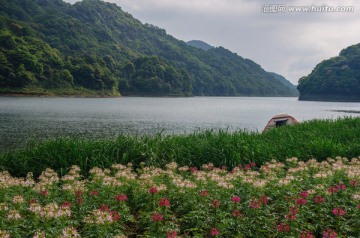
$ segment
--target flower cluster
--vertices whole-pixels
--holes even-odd
[[[221,165],[217,167],[213,164],[205,164],[199,167],[189,166],[181,166],[173,162],[159,168],[142,164],[136,169],[131,165],[116,164],[108,168],[94,168],[89,171],[89,176],[84,178],[78,166],[71,166],[67,174],[61,177],[53,169],[45,169],[37,179],[30,172],[25,179],[13,177],[6,171],[0,172],[0,216],[1,224],[0,237],[81,237],[122,237],[133,237],[135,233],[140,236],[149,237],[297,237],[305,238],[322,237],[357,237],[359,231],[357,226],[360,215],[360,158],[347,159],[339,157],[320,162],[316,160],[300,161],[296,158],[290,158],[283,162],[273,160],[260,166],[253,163],[239,165],[232,169]]]
[[[101,225],[114,223],[120,219],[120,217],[117,211],[110,211],[107,205],[103,205],[100,209],[96,209],[92,211],[90,215],[86,216],[83,221],[86,223],[90,224],[94,224]]]
[[[62,206],[60,207],[55,203],[50,203],[42,207],[39,204],[33,203],[31,204],[30,205],[29,210],[46,219],[54,219],[62,217],[69,217],[71,216],[71,212],[70,207],[66,206]]]

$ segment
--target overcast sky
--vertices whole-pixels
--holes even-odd
[[[222,46],[244,57],[252,60],[261,65],[265,70],[279,73],[296,85],[299,78],[310,73],[317,63],[334,56],[338,55],[341,49],[360,42],[360,0],[354,0],[221,0],[105,0],[114,3],[144,23],[150,23],[166,30],[170,34],[179,39],[185,41],[196,39],[204,41],[213,46]],[[354,6],[354,12],[289,12],[289,6],[313,6]],[[264,13],[262,9],[269,12],[270,6],[275,4],[285,5],[285,11],[276,13]],[[64,0],[73,3],[78,0]]]

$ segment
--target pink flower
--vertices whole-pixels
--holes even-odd
[[[70,208],[71,207],[71,203],[69,202],[63,202],[61,207],[64,208]]]
[[[300,192],[300,197],[301,197],[305,198],[309,196],[309,193],[307,191],[304,191]]]
[[[250,208],[255,209],[259,208],[261,204],[260,202],[256,200],[252,200],[250,203]]]
[[[250,163],[251,167],[255,167],[256,165],[256,163],[254,162],[252,162]]]
[[[166,238],[172,238],[177,237],[177,232],[175,231],[168,231]]]
[[[75,196],[77,197],[81,197],[83,193],[81,190],[77,190],[76,192],[75,190]]]
[[[219,207],[220,205],[220,200],[213,200],[211,204],[212,207]]]
[[[351,180],[350,183],[350,185],[354,187],[358,187],[359,185],[359,181],[355,180]]]
[[[239,196],[233,196],[231,199],[232,202],[235,203],[240,203],[241,199]]]
[[[290,212],[290,213],[285,216],[285,219],[291,221],[295,221],[296,219],[296,214],[298,213],[299,209],[299,208],[295,206],[296,207],[291,207],[289,208]]]
[[[301,234],[300,238],[313,238],[313,235],[311,231],[303,231]]]
[[[198,170],[198,168],[196,167],[192,167],[189,169],[191,173],[197,172]]]
[[[235,210],[232,212],[232,216],[235,217],[241,217],[242,215],[240,211],[241,210]]]
[[[338,184],[337,186],[338,190],[345,190],[346,189],[346,185],[344,184]]]
[[[265,205],[268,204],[268,196],[264,195],[262,196],[257,200],[252,200],[250,203],[250,208],[256,209],[260,207],[261,205]]]
[[[246,164],[245,166],[245,170],[247,170],[251,169],[251,165],[250,164]]]
[[[41,196],[48,196],[48,191],[46,190],[41,190],[40,193]]]
[[[302,198],[298,198],[296,201],[296,204],[301,205],[305,205],[307,203],[306,199]]]
[[[152,216],[152,220],[155,222],[159,222],[163,220],[163,215],[159,213],[154,213]]]
[[[96,197],[99,195],[98,191],[94,190],[92,190],[91,192],[90,190],[90,195]]]
[[[358,204],[357,208],[360,209],[360,204]]]
[[[101,204],[100,207],[100,211],[109,211],[109,207],[108,204]]]
[[[327,230],[324,230],[323,234],[323,238],[335,238],[337,237],[337,233],[333,230],[329,229],[325,229]]]
[[[281,233],[286,232],[290,232],[290,226],[288,224],[284,223],[280,223],[277,228],[279,232],[283,232]]]
[[[346,212],[344,208],[338,207],[336,208],[334,208],[332,212],[335,216],[342,216],[346,214]]]
[[[227,170],[227,166],[225,165],[224,165],[220,168],[223,170]]]
[[[216,228],[211,228],[210,231],[210,236],[215,236],[219,235],[219,230]]]
[[[150,188],[149,188],[148,192],[151,194],[159,193],[158,192],[158,191],[156,187],[154,186]]]
[[[200,191],[199,195],[200,193],[200,196],[205,197],[210,195],[208,191],[207,190],[204,190]]]
[[[259,202],[264,205],[268,204],[268,196],[264,195],[260,197]]]
[[[82,196],[83,192],[81,190],[77,190],[75,191],[75,195],[76,199],[75,197],[75,202],[77,205],[81,205],[83,202]]]
[[[159,202],[159,206],[162,207],[169,207],[170,205],[170,200],[167,198],[161,198]]]
[[[295,215],[299,212],[299,208],[295,206],[294,207],[290,207],[289,209],[291,214]]]
[[[76,197],[75,202],[77,205],[81,205],[83,202],[83,201],[82,197]]]
[[[123,201],[127,201],[128,199],[127,195],[125,194],[120,194],[115,196],[115,200],[122,202]]]
[[[321,204],[325,202],[325,198],[321,196],[315,196],[314,199],[314,203],[319,204]]]
[[[291,214],[287,214],[285,217],[286,220],[291,221],[295,221],[296,219],[296,214],[289,213]]]
[[[338,192],[338,187],[336,186],[331,186],[328,188],[328,192],[330,193],[334,193]]]
[[[120,215],[119,215],[118,211],[111,211],[112,219],[114,221],[118,221],[120,219]]]

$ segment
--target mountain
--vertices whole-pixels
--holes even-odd
[[[342,50],[338,56],[325,60],[318,64],[308,76],[302,77],[299,81],[298,89],[300,93],[299,100],[309,100],[332,101],[360,101],[360,44],[356,44]]]
[[[284,77],[280,75],[273,72],[271,72],[269,73],[273,75],[272,76],[284,85],[289,88],[294,95],[299,95],[299,93],[297,89],[297,86],[296,86],[289,81]]]
[[[187,45],[193,46],[193,47],[207,51],[207,50],[215,48],[216,47],[214,47],[210,45],[205,42],[198,40],[192,40],[187,42],[186,41]]]
[[[222,47],[212,48],[206,51],[192,47],[166,33],[166,31],[150,24],[143,24],[116,5],[98,0],[83,0],[72,5],[61,0],[0,0],[0,84],[0,92],[4,93],[79,94],[95,93],[105,95],[186,96],[293,96],[292,92],[259,65]]]

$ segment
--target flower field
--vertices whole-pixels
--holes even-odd
[[[289,158],[284,163],[273,161],[258,166],[254,163],[242,165],[232,168],[217,168],[210,164],[205,164],[200,168],[184,166],[180,167],[174,162],[166,165],[163,169],[142,164],[139,168],[133,168],[131,164],[126,165],[116,164],[106,170],[96,167],[91,169],[87,178],[81,176],[79,167],[73,165],[65,176],[59,177],[55,171],[47,169],[36,179],[30,172],[26,178],[13,177],[6,171],[0,172],[0,237],[180,237],[299,237],[303,238],[318,237],[360,237],[360,158],[347,159],[338,157],[321,162],[310,160],[306,162],[299,161],[295,158]]]

